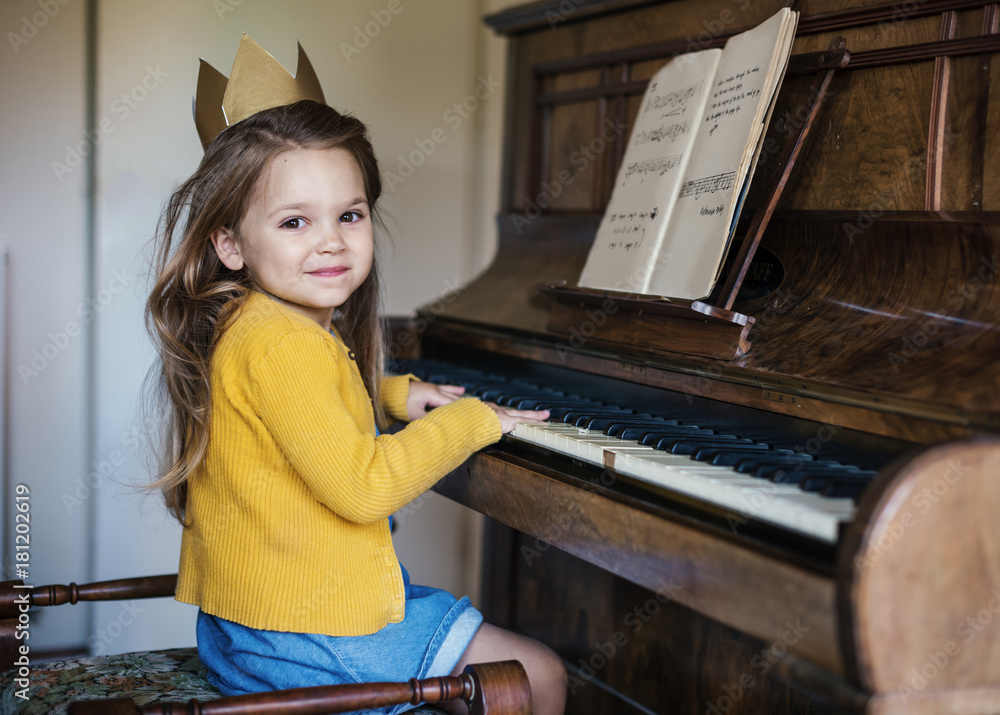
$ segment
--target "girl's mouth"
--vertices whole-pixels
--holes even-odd
[[[341,275],[349,269],[345,266],[337,266],[335,267],[328,267],[310,271],[309,274],[320,277],[333,277]]]

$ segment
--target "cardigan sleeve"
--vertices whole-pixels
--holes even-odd
[[[387,414],[394,419],[402,421],[408,421],[407,404],[410,383],[418,380],[413,374],[393,376],[385,376],[380,383],[380,403]]]
[[[375,436],[360,426],[355,416],[362,407],[369,409],[365,392],[341,394],[342,386],[358,384],[345,371],[351,370],[350,364],[342,364],[322,335],[299,330],[282,337],[251,369],[251,382],[258,416],[290,464],[319,501],[343,518],[363,524],[381,520],[413,500],[475,451],[501,438],[500,421],[492,410],[477,399],[464,398],[441,407],[393,435]]]

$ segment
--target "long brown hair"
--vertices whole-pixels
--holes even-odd
[[[211,356],[230,318],[239,310],[255,285],[246,270],[231,271],[220,262],[209,236],[220,227],[228,228],[239,239],[240,226],[269,162],[278,154],[295,148],[348,150],[361,170],[374,227],[383,229],[375,209],[382,190],[377,162],[364,123],[311,100],[264,110],[226,129],[212,142],[196,172],[174,192],[162,214],[157,231],[154,266],[157,277],[146,305],[146,324],[161,357],[154,396],[165,414],[159,453],[158,480],[151,486],[162,490],[169,510],[183,523],[187,492],[187,480],[204,458],[208,444],[211,409],[210,370]],[[385,349],[379,317],[380,289],[376,257],[368,277],[337,311],[333,321],[345,342],[353,349],[379,425],[385,425],[378,395]],[[183,221],[179,240],[174,240]]]

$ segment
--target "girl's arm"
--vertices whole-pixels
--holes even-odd
[[[502,424],[491,407],[475,399],[465,398],[441,406],[394,435],[373,436],[368,396],[350,363],[340,359],[322,334],[299,331],[286,335],[251,367],[252,394],[257,415],[284,457],[316,498],[342,517],[357,522],[372,522],[387,517],[422,493],[478,449],[499,440]]]

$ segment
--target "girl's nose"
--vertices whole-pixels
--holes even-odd
[[[341,233],[341,229],[339,224],[323,232],[321,250],[328,250],[334,253],[338,253],[346,248],[346,244]]]

